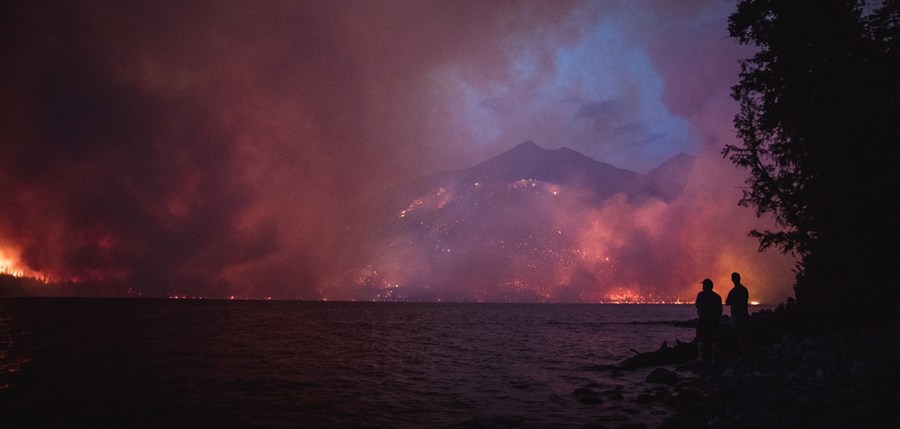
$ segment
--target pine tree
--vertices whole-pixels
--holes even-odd
[[[759,239],[761,251],[773,247],[799,256],[795,291],[798,303],[812,305],[833,305],[872,293],[892,293],[898,287],[882,283],[894,259],[892,248],[897,244],[900,215],[897,202],[898,168],[891,157],[900,140],[900,92],[898,88],[898,42],[898,0],[883,1],[877,8],[857,0],[743,0],[729,19],[729,33],[741,43],[759,47],[754,57],[743,60],[739,83],[732,88],[732,95],[741,105],[734,122],[741,143],[724,147],[723,152],[735,165],[749,169],[748,187],[738,204],[755,207],[758,215],[772,214],[781,230],[751,231],[750,235]]]

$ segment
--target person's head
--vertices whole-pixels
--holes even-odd
[[[741,277],[739,273],[737,272],[733,272],[731,275],[731,279],[735,284],[739,284],[741,280]]]
[[[702,290],[706,291],[714,289],[713,288],[713,282],[708,277],[701,282],[702,288]]]

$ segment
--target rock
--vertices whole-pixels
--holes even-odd
[[[637,395],[636,402],[639,404],[644,404],[652,402],[656,399],[653,395],[646,393],[642,393]]]
[[[678,375],[673,371],[669,370],[665,368],[655,368],[646,378],[646,382],[652,383],[673,384],[678,382]]]
[[[680,429],[684,426],[680,418],[674,417],[667,417],[656,429]]]
[[[675,347],[671,347],[665,341],[658,350],[650,352],[640,353],[635,352],[636,355],[627,359],[618,366],[623,369],[632,369],[662,365],[672,365],[679,364],[691,361],[697,357],[697,348],[694,342],[686,343],[687,342],[676,341]]]
[[[765,324],[755,324],[751,334],[756,346],[752,354],[741,356],[728,353],[727,347],[723,347],[722,361],[716,366],[685,365],[678,370],[694,372],[696,377],[676,373],[681,380],[671,386],[673,399],[660,402],[672,407],[675,414],[661,424],[659,429],[696,428],[772,428],[814,427],[820,429],[835,429],[849,427],[900,427],[900,413],[895,412],[900,366],[895,364],[900,358],[900,325],[894,324],[867,326],[863,329],[852,326],[821,327],[818,319],[804,320],[802,324],[784,318],[786,314],[772,313],[767,320],[757,319]]]
[[[604,401],[598,396],[596,392],[588,388],[578,388],[573,392],[573,396],[574,396],[577,402],[584,404],[599,404]]]
[[[656,400],[661,401],[667,402],[671,400],[672,398],[672,393],[668,390],[664,388],[661,388],[654,391],[653,395]]]
[[[726,428],[726,426],[722,420],[716,417],[713,417],[707,424],[707,428],[710,429],[722,429]]]

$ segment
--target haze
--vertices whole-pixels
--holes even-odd
[[[657,290],[663,295],[692,300],[703,277],[713,278],[719,290],[727,290],[729,273],[740,270],[754,300],[776,302],[791,294],[793,259],[776,253],[760,254],[748,230],[773,226],[737,204],[746,174],[721,157],[721,147],[735,139],[731,120],[738,106],[728,95],[740,69],[737,61],[753,53],[727,36],[726,21],[735,4],[717,0],[667,2],[457,1],[111,2],[5,3],[1,15],[0,106],[0,266],[4,271],[81,283],[102,282],[130,295],[318,299],[371,299],[358,275],[384,262],[384,248],[378,238],[379,217],[390,191],[429,174],[471,167],[529,140],[546,149],[566,147],[613,166],[643,174],[681,152],[697,157],[685,189],[675,200],[632,201],[619,196],[596,208],[567,206],[578,219],[578,242],[585,252],[600,246],[623,249],[642,239],[641,252],[620,259],[628,281],[602,285],[603,290]],[[573,293],[556,284],[542,286],[557,288],[549,301],[612,301],[610,294]],[[465,283],[441,296],[473,300]],[[553,218],[566,225],[577,218]],[[581,261],[596,268],[597,260]]]

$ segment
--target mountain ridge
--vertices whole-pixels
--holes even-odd
[[[670,201],[680,194],[694,160],[690,155],[678,154],[645,175],[614,167],[564,147],[548,151],[529,140],[499,155],[466,169],[436,173],[403,187],[382,203],[389,209],[379,220],[367,259],[352,272],[356,291],[367,299],[394,301],[576,302],[671,302],[678,297],[660,295],[654,288],[622,287],[634,283],[633,273],[621,270],[619,263],[640,254],[642,259],[652,259],[653,246],[638,233],[627,249],[616,237],[629,237],[628,224],[604,224],[607,214],[625,213],[651,199]],[[594,248],[593,241],[613,240],[613,246]],[[614,196],[624,194],[626,199],[609,202]]]
[[[467,168],[439,172],[421,178],[401,187],[399,193],[404,199],[414,198],[416,194],[426,194],[437,188],[455,188],[475,183],[484,184],[510,183],[520,180],[535,180],[580,188],[593,191],[598,201],[604,200],[621,191],[631,198],[639,200],[656,197],[668,202],[679,195],[686,181],[686,171],[692,167],[695,156],[681,152],[668,159],[646,174],[637,173],[597,160],[565,146],[554,149],[543,148],[531,140],[526,140],[507,151]]]

